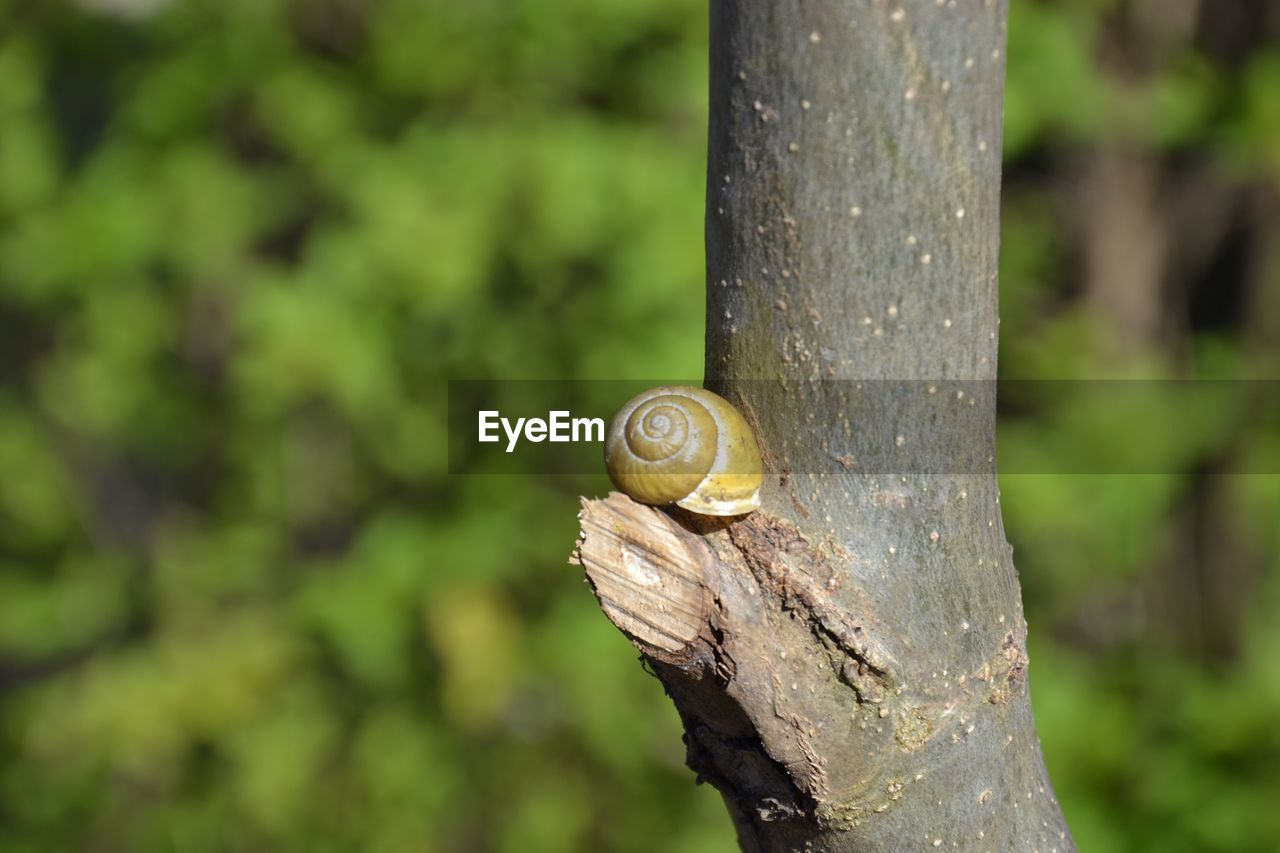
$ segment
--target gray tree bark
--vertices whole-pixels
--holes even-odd
[[[683,718],[690,768],[722,792],[745,851],[1074,850],[1042,760],[1027,691],[1026,631],[1017,579],[1001,523],[994,465],[998,216],[1005,1],[1001,0],[711,0],[711,99],[707,215],[707,385],[737,404],[758,432],[767,467],[762,510],[738,520],[714,520],[642,506],[621,495],[584,503],[578,559],[606,612],[649,659]]]

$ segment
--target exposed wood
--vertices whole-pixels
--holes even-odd
[[[702,576],[702,556],[706,550],[698,538],[689,534],[665,514],[615,493],[606,501],[585,501],[580,518],[582,534],[574,560],[583,566],[607,617],[652,656],[683,651],[705,626],[709,608]]]

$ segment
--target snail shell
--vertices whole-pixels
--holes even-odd
[[[606,466],[613,484],[634,499],[645,504],[675,504],[690,511],[713,516],[741,515],[759,508],[759,490],[763,479],[761,455],[754,434],[742,415],[725,399],[707,390],[692,387],[666,386],[648,390],[627,402],[612,420],[605,441]]]

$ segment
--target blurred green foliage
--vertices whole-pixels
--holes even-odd
[[[0,850],[206,851],[269,850],[730,851],[736,846],[716,793],[690,781],[674,711],[564,561],[574,540],[576,495],[604,492],[604,478],[445,477],[445,379],[699,376],[702,362],[702,209],[706,104],[705,8],[692,0],[0,0]],[[1018,553],[1032,629],[1035,701],[1047,758],[1083,849],[1265,851],[1280,833],[1280,620],[1280,485],[1275,477],[1214,477],[1215,454],[1276,459],[1280,437],[1219,429],[1210,447],[1169,445],[1178,477],[1006,477],[1005,517]],[[1271,198],[1280,175],[1280,50],[1214,20],[1209,3],[1187,29],[1142,30],[1144,3],[1015,1],[1010,27],[1002,364],[1015,377],[1262,375],[1277,362],[1260,306],[1279,306],[1280,258],[1259,249],[1222,296],[1254,307],[1205,324],[1195,295],[1231,270],[1232,232],[1186,287],[1170,334],[1129,347],[1127,330],[1090,307],[1075,198],[1052,188],[1095,151],[1120,150],[1151,164],[1195,164],[1198,193]],[[1080,420],[1053,416],[1007,426],[1008,440],[1029,447],[1070,447]],[[1253,205],[1237,230],[1276,235],[1275,206]]]

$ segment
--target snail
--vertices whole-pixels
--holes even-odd
[[[605,440],[606,467],[613,484],[638,502],[655,505],[672,504],[703,515],[724,516],[743,515],[759,508],[759,492],[763,477],[761,456],[755,436],[742,415],[727,400],[705,389],[677,386],[652,388],[627,402],[611,422]]]

